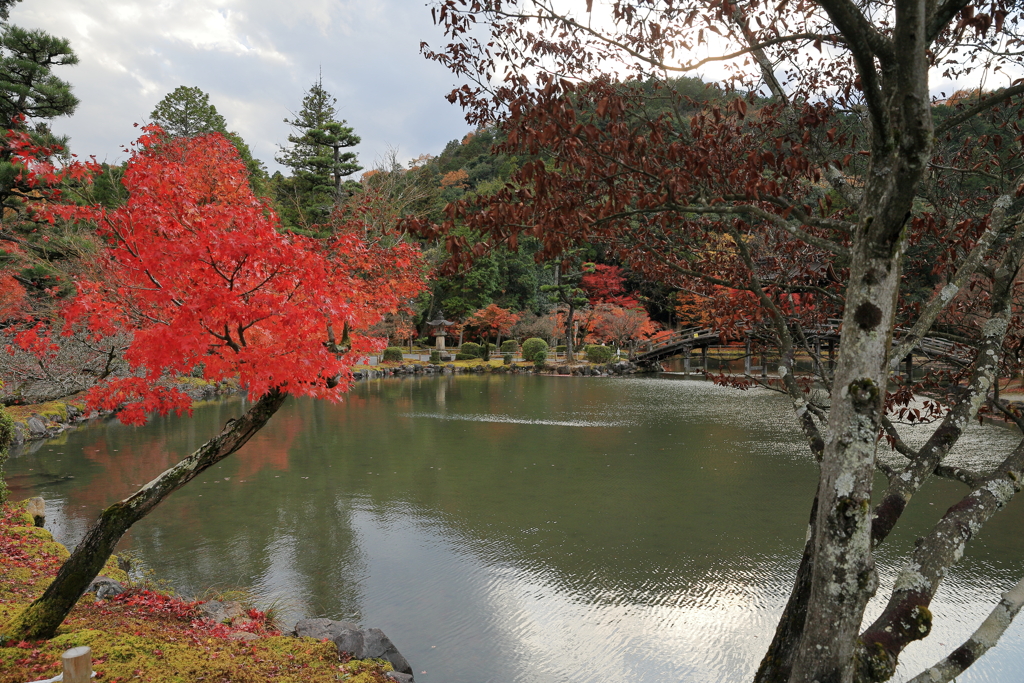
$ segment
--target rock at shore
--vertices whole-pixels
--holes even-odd
[[[358,630],[359,628],[357,624],[350,622],[341,622],[335,621],[325,618],[309,618],[298,621],[295,626],[295,635],[298,637],[311,637],[318,640],[330,640],[332,641],[344,631],[349,630]]]
[[[310,637],[318,639],[331,639],[337,647],[340,656],[346,653],[353,659],[365,659],[378,658],[388,660],[396,673],[390,678],[401,683],[411,683],[413,679],[412,667],[392,642],[381,630],[376,628],[362,629],[356,624],[349,622],[341,622],[323,618],[309,618],[298,621],[295,626],[295,635],[299,637]]]
[[[355,659],[382,658],[390,662],[396,672],[412,675],[412,667],[392,642],[380,629],[371,628],[369,629],[346,629],[333,639],[340,653],[347,652]]]
[[[105,600],[124,593],[126,589],[121,583],[109,577],[103,576],[97,576],[89,585],[86,589],[85,593],[95,592],[98,600]]]
[[[45,500],[41,497],[33,497],[28,500],[25,506],[26,512],[32,516],[36,527],[43,527],[45,523],[46,512]]]

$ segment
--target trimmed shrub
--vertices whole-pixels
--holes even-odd
[[[585,350],[588,361],[599,364],[607,363],[613,356],[614,351],[611,347],[599,345],[588,345]]]
[[[478,344],[471,342],[466,342],[461,346],[459,354],[468,355],[474,358],[480,358],[483,351],[482,347]]]
[[[519,349],[518,342],[514,339],[509,339],[502,342],[500,350],[504,354],[515,354]]]
[[[525,341],[522,346],[522,351],[524,359],[530,361],[535,360],[537,353],[542,350],[546,353],[549,347],[545,340],[538,338],[530,338]]]
[[[567,350],[567,346],[565,345],[557,345],[555,349],[557,353],[565,353]]]
[[[494,347],[494,345],[490,343],[486,343],[482,345],[481,350],[480,357],[485,361],[489,361],[491,351]]]
[[[507,353],[503,355],[503,364],[506,365],[511,365],[512,363],[512,355],[511,353]]]
[[[430,364],[439,364],[441,361],[441,353],[437,350],[433,350],[430,354]]]
[[[532,357],[536,367],[541,368],[545,367],[548,356],[548,349],[543,349],[536,352]]]
[[[455,360],[459,361],[468,360],[474,360],[479,357],[474,354],[460,353],[455,354]]]
[[[382,354],[382,362],[402,362],[404,358],[402,349],[398,347],[387,347]]]

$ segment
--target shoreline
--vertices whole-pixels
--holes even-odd
[[[289,633],[281,633],[271,616],[237,600],[185,600],[143,584],[134,586],[130,574],[121,569],[116,555],[111,558],[51,639],[29,642],[4,642],[1,629],[45,590],[70,552],[43,527],[46,518],[38,515],[38,499],[0,504],[0,551],[9,561],[0,580],[0,683],[46,680],[60,671],[62,653],[71,648],[89,646],[96,679],[111,683],[140,678],[158,683],[184,680],[273,680],[290,683],[343,678],[350,683],[413,683],[411,666],[381,630],[327,619],[301,619]]]

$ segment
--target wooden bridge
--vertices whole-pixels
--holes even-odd
[[[690,352],[693,348],[705,348],[722,343],[720,334],[709,328],[698,328],[694,327],[667,333],[663,333],[652,338],[650,348],[636,355],[635,359],[638,363],[647,364],[677,355]]]
[[[696,349],[701,349],[701,365],[707,373],[707,351],[709,347],[723,345],[720,333],[710,328],[692,327],[676,331],[664,332],[652,338],[647,348],[635,357],[636,362],[649,365],[661,360],[680,355],[684,356],[685,372],[690,373],[691,352]],[[946,340],[932,337],[921,339],[904,361],[909,376],[912,372],[914,354],[923,355],[929,360],[943,360],[960,365],[970,364],[972,357],[970,349]],[[840,340],[841,319],[830,319],[814,328],[803,330],[804,337],[813,348],[814,354],[824,362],[823,351],[827,354],[828,367],[834,367],[836,350]],[[759,370],[766,374],[766,363],[762,357],[760,367],[751,365],[750,339],[745,342],[745,371],[748,375],[753,370]],[[910,332],[905,328],[898,328],[894,331],[898,335]]]

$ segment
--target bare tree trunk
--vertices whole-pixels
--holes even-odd
[[[575,362],[574,349],[574,336],[573,325],[575,310],[574,304],[570,301],[568,305],[568,310],[566,324],[566,362],[571,363]]]
[[[131,496],[107,508],[61,567],[56,577],[44,593],[12,621],[0,636],[0,641],[33,640],[51,638],[88,586],[106,563],[118,541],[131,526],[149,513],[160,501],[205,470],[241,448],[269,419],[283,404],[286,394],[275,388],[263,396],[240,419],[228,421],[219,435],[209,441],[192,454],[157,477]]]

